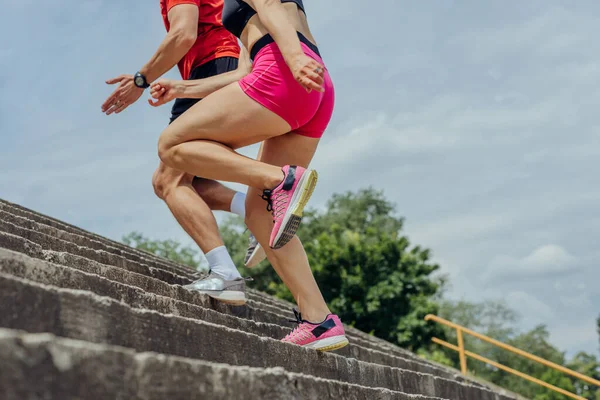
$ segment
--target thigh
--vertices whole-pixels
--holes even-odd
[[[167,127],[161,136],[160,141],[162,146],[171,147],[186,142],[196,140],[208,140],[218,142],[234,149],[247,146],[289,132],[291,128],[285,120],[253,100],[244,93],[238,83],[236,82],[224,88],[211,94],[196,104]]]

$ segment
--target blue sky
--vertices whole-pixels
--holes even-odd
[[[309,20],[336,86],[336,112],[314,163],[322,178],[311,203],[321,207],[332,193],[372,186],[383,190],[406,219],[406,231],[413,242],[430,248],[453,284],[447,296],[470,300],[503,299],[522,314],[521,329],[547,323],[554,343],[567,351],[599,351],[594,319],[600,314],[600,248],[600,193],[597,161],[600,154],[600,44],[599,3],[581,0],[574,5],[552,0],[511,3],[443,0],[419,3],[396,0],[382,0],[377,7],[367,8],[359,0],[305,0]],[[23,0],[2,5],[7,17],[0,30],[0,118],[0,196],[115,239],[135,229],[154,237],[189,241],[151,189],[151,175],[158,162],[155,141],[168,120],[169,107],[153,109],[142,100],[118,116],[106,117],[99,107],[112,90],[103,81],[122,73],[133,73],[149,58],[164,34],[157,1],[58,0],[51,3]],[[256,155],[256,146],[244,150],[245,155]],[[176,69],[167,76],[177,77]]]

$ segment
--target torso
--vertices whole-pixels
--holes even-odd
[[[233,57],[238,58],[240,49],[235,36],[225,29],[222,23],[222,13],[224,4],[223,0],[193,0],[199,7],[198,35],[195,43],[185,56],[181,59],[178,65],[179,70],[183,79],[188,79],[193,68],[203,64],[216,58],[225,57]],[[189,0],[185,1],[177,0],[160,0],[160,7],[166,30],[170,31],[170,25],[168,19],[168,12],[170,8],[177,4],[188,4]]]
[[[235,35],[238,36],[246,48],[250,50],[255,42],[268,33],[267,29],[262,24],[252,7],[242,0],[224,0],[223,19],[223,23],[226,28]],[[292,21],[296,30],[308,38],[316,46],[316,42],[309,29],[302,0],[283,0],[282,4],[288,15],[290,21]]]

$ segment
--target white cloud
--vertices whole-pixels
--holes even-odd
[[[576,258],[562,247],[554,244],[549,244],[538,247],[528,255],[522,258],[506,255],[501,255],[494,258],[486,271],[488,280],[500,278],[506,278],[517,279],[520,277],[526,277],[547,276],[564,273],[572,273],[577,271],[576,263]]]
[[[528,324],[533,325],[544,323],[553,318],[555,314],[553,309],[547,304],[541,301],[533,295],[524,291],[512,291],[507,294],[505,298],[506,301],[509,306],[523,315],[528,315]]]

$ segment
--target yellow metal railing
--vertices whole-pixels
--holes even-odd
[[[437,338],[432,339],[433,342],[446,347],[459,353],[461,372],[467,376],[467,357],[475,359],[517,376],[574,399],[583,400],[587,400],[576,394],[557,387],[548,383],[498,363],[469,351],[464,348],[464,344],[463,333],[469,335],[513,353],[539,363],[553,369],[572,376],[586,382],[600,387],[600,381],[589,377],[534,355],[471,330],[434,315],[430,314],[425,317],[425,321],[433,321],[442,324],[451,328],[456,329],[458,346],[449,343]]]

